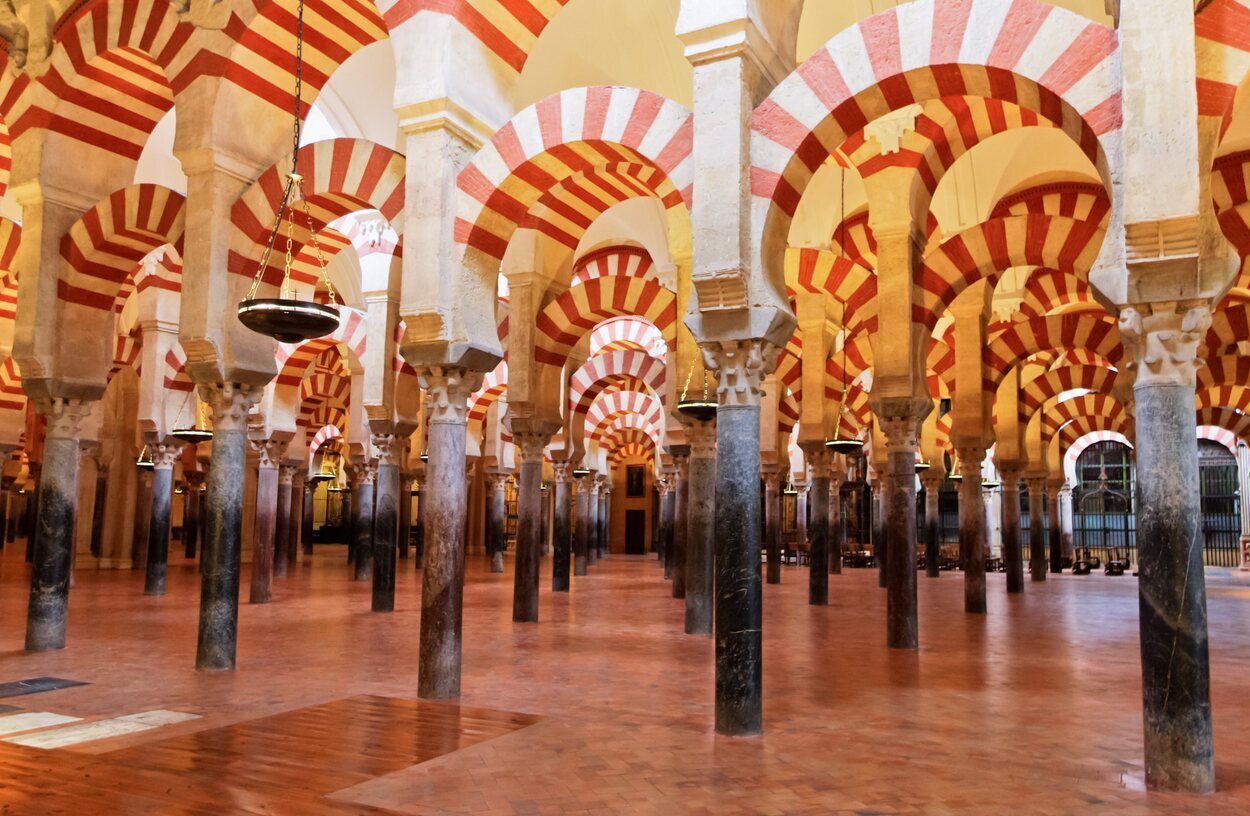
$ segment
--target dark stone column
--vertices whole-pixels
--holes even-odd
[[[599,475],[598,493],[599,497],[596,538],[598,546],[600,559],[606,558],[610,551],[608,538],[609,524],[609,508],[611,489],[610,476]]]
[[[412,503],[413,477],[401,471],[401,476],[399,500],[399,520],[397,550],[398,556],[401,560],[409,558],[412,521]]]
[[[540,485],[541,508],[539,516],[540,521],[539,536],[539,550],[540,560],[548,556],[548,529],[550,513],[550,489],[546,482],[541,482]]]
[[[885,516],[887,557],[887,644],[890,649],[918,649],[917,563],[916,548],[916,453],[918,425],[932,405],[926,401],[918,413],[883,417],[880,421],[887,441],[888,463],[884,511]]]
[[[569,592],[571,583],[570,573],[572,540],[570,518],[570,475],[571,463],[565,459],[552,462],[555,476],[553,526],[552,592]]]
[[[986,591],[985,564],[987,545],[986,517],[982,497],[982,485],[981,470],[986,449],[976,446],[965,446],[958,449],[960,471],[961,475],[959,505],[960,544],[964,572],[965,594],[965,609],[967,613],[982,614],[986,613]]]
[[[922,473],[921,479],[925,492],[925,561],[926,577],[935,578],[940,576],[941,541],[940,488],[946,476],[942,467],[932,467]]]
[[[1031,581],[1042,582],[1046,581],[1047,565],[1045,538],[1045,522],[1046,484],[1044,476],[1032,476],[1027,479],[1029,502],[1030,532],[1030,567]]]
[[[285,452],[286,443],[275,439],[253,441],[252,446],[260,455],[257,479],[254,522],[253,529],[251,577],[249,603],[262,604],[271,602],[274,558],[274,541],[276,529],[279,460]]]
[[[589,495],[591,488],[591,481],[589,476],[579,476],[576,481],[574,545],[574,577],[587,575],[588,561],[589,536],[587,529],[589,522]]]
[[[1159,304],[1152,313],[1125,307],[1118,320],[1121,336],[1137,362],[1134,387],[1137,494],[1135,503],[1137,527],[1139,605],[1146,782],[1150,789],[1208,793],[1215,789],[1207,615],[1196,428],[1194,405],[1199,348],[1212,321],[1209,305],[1178,308],[1175,304]]]
[[[201,593],[196,668],[206,670],[230,670],[235,668],[244,474],[247,445],[247,418],[250,407],[261,397],[262,389],[236,384],[200,386],[202,396],[211,405],[214,416],[214,433],[204,512],[206,531],[201,558]]]
[[[150,533],[154,474],[152,470],[140,469],[136,483],[136,501],[132,532],[132,554],[131,569],[145,568],[147,561],[147,555]]]
[[[778,466],[772,465],[764,467],[762,474],[765,487],[764,513],[765,519],[766,580],[770,584],[779,584],[781,580],[781,497],[782,468]]]
[[[423,500],[428,499],[428,508],[424,511],[426,527],[419,660],[418,696],[427,699],[459,697],[461,668],[461,643],[465,540],[464,535],[467,507],[465,484],[466,417],[468,397],[481,385],[482,375],[462,368],[434,367],[420,370],[420,378],[431,413],[427,424],[428,454]]]
[[[595,565],[599,559],[599,523],[600,487],[598,473],[592,472],[587,478],[589,483],[588,496],[587,525],[587,554],[589,567]]]
[[[661,490],[661,550],[663,554],[664,566],[664,576],[665,580],[671,580],[673,576],[674,544],[675,497],[676,483],[675,473],[666,473],[663,478]]]
[[[414,547],[414,564],[417,569],[423,569],[425,561],[427,527],[426,522],[428,489],[427,491],[428,477],[428,468],[423,467],[423,472],[418,483],[417,503],[416,540]]]
[[[358,581],[369,580],[371,576],[374,547],[375,488],[377,475],[377,461],[369,461],[357,466],[357,481],[352,495],[355,512],[354,539],[354,580]]]
[[[654,482],[650,493],[651,515],[651,552],[657,555],[657,559],[662,563],[663,555],[660,538],[660,521],[662,513],[660,505],[661,499],[658,482]]]
[[[495,573],[504,573],[505,525],[505,487],[509,474],[502,472],[487,472],[488,501],[487,548],[490,561],[490,572]]]
[[[687,566],[689,495],[688,465],[689,461],[689,446],[671,446],[670,451],[675,467],[673,497],[673,520],[672,597],[684,600],[687,590]]]
[[[1002,519],[1002,545],[1004,564],[1006,571],[1006,586],[1008,594],[1016,594],[1024,592],[1024,577],[1022,547],[1020,539],[1020,475],[1018,469],[1003,467],[1000,471],[1003,508]]]
[[[801,443],[810,472],[808,498],[810,509],[808,525],[808,537],[810,549],[809,576],[809,605],[827,605],[829,564],[828,533],[829,487],[832,455],[822,440]]]
[[[389,612],[394,610],[395,596],[397,548],[396,540],[399,523],[400,469],[404,456],[406,439],[396,434],[373,434],[371,442],[378,455],[373,545],[373,572],[371,608],[373,612]]]
[[[1048,486],[1048,495],[1047,512],[1049,531],[1049,569],[1051,573],[1061,574],[1063,567],[1063,558],[1062,537],[1060,519],[1060,498],[1064,485],[1063,481],[1049,481]]]
[[[92,555],[98,558],[102,551],[102,542],[107,499],[108,477],[108,465],[97,456],[97,470],[95,479],[93,509],[91,522],[92,526],[90,545],[90,551]],[[5,499],[11,495],[6,491]],[[0,535],[4,528],[0,525]],[[190,557],[195,557],[193,552]],[[10,517],[10,525],[13,523]]]
[[[796,549],[809,543],[808,532],[808,494],[809,486],[806,481],[795,482],[796,496]]]
[[[716,458],[716,430],[714,422],[693,422],[686,426],[686,435],[691,451],[688,465],[687,540],[685,615],[685,632],[689,634],[712,635],[714,603],[714,569]]]
[[[514,438],[520,452],[518,488],[518,529],[514,576],[513,622],[537,622],[539,610],[539,574],[543,501],[541,489],[542,481],[543,451],[550,439],[550,434],[528,431],[514,431]]]
[[[74,546],[78,491],[80,425],[90,412],[89,404],[81,401],[54,398],[36,400],[36,407],[46,420],[41,487],[43,494],[34,524],[34,545],[25,644],[26,651],[44,651],[65,648],[72,552]]]
[[[185,558],[192,559],[197,555],[198,540],[201,515],[200,511],[201,499],[200,487],[204,479],[204,474],[196,471],[188,471],[183,473],[186,484],[183,495],[184,507],[182,532]]]
[[[715,692],[716,732],[728,735],[748,735],[762,732],[762,584],[760,572],[760,382],[766,371],[765,353],[772,359],[776,351],[760,341],[735,341],[712,344],[704,348],[704,358],[717,373],[718,385],[715,538]]]
[[[829,574],[840,575],[842,571],[843,552],[845,540],[845,531],[842,506],[841,487],[845,477],[845,469],[838,464],[843,460],[834,455],[829,488],[828,535],[828,552]]]
[[[302,545],[304,512],[303,505],[305,494],[304,466],[300,465],[296,467],[292,477],[288,518],[286,549],[288,571],[295,568]]]
[[[276,502],[273,568],[274,577],[286,577],[290,559],[287,551],[290,547],[290,511],[295,465],[284,464],[279,467]]]
[[[164,443],[154,443],[149,446],[154,467],[153,471],[151,513],[147,551],[144,594],[152,596],[161,596],[165,594],[169,545],[173,466],[181,453],[182,445],[176,442]]]
[[[885,520],[885,493],[887,488],[888,474],[883,474],[872,481],[870,498],[871,520],[871,531],[874,555],[878,569],[878,583],[880,588],[885,588],[887,584],[887,571],[889,552],[889,544],[887,538],[887,528]]]
[[[301,534],[304,556],[312,556],[314,551],[313,528],[313,482],[307,482],[304,489],[301,507],[303,521]]]

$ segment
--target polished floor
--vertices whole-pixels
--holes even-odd
[[[411,562],[402,562],[395,614],[372,614],[366,584],[351,582],[340,552],[328,548],[276,585],[272,605],[241,607],[238,671],[206,675],[193,671],[198,590],[194,564],[174,563],[166,598],[143,597],[141,572],[81,572],[72,595],[68,650],[37,656],[21,652],[27,568],[12,545],[0,557],[0,682],[44,675],[89,681],[91,685],[6,699],[8,705],[90,721],[159,710],[200,716],[140,732],[46,750],[0,741],[0,814],[345,814],[530,813],[987,814],[1245,814],[1250,808],[1250,583],[1235,575],[1212,576],[1210,596],[1218,794],[1207,798],[1145,793],[1142,780],[1135,579],[1063,576],[1008,599],[1000,575],[990,577],[990,613],[982,618],[964,616],[959,575],[920,580],[922,650],[911,655],[884,650],[884,595],[869,570],[832,577],[829,608],[807,606],[805,569],[786,567],[782,585],[765,587],[765,736],[751,739],[716,738],[712,732],[712,641],[681,634],[682,612],[654,559],[615,557],[599,564],[563,598],[547,592],[548,560],[538,626],[510,622],[512,574],[492,575],[472,556],[466,593],[464,695],[459,704],[415,702],[420,580]]]

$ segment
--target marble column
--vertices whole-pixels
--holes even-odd
[[[377,460],[368,460],[356,466],[356,478],[352,496],[355,522],[353,526],[354,554],[354,581],[371,580],[374,549],[375,496],[377,473]]]
[[[170,532],[170,518],[173,484],[173,469],[184,445],[172,441],[168,443],[150,443],[149,448],[154,466],[152,473],[151,515],[147,550],[144,595],[161,596],[165,594]]]
[[[290,510],[294,476],[296,468],[294,464],[281,464],[279,468],[276,501],[273,566],[273,576],[282,577],[287,576],[290,560],[287,550],[290,546]]]
[[[1032,582],[1042,582],[1046,581],[1047,565],[1045,538],[1046,481],[1044,476],[1030,476],[1027,480],[1030,526],[1029,536],[1030,546],[1030,574]]]
[[[1062,481],[1051,480],[1047,482],[1048,490],[1047,512],[1049,529],[1049,569],[1052,574],[1061,574],[1063,569],[1063,556],[1062,535],[1060,523],[1060,498],[1064,485]]]
[[[25,644],[26,651],[45,651],[65,648],[72,557],[78,499],[79,445],[80,426],[91,410],[87,402],[59,398],[35,400],[36,407],[46,420],[41,485],[43,496],[38,509],[33,532],[33,553]]]
[[[486,476],[487,498],[487,524],[486,537],[488,558],[490,562],[490,573],[503,573],[506,530],[505,522],[506,504],[505,488],[510,475],[502,471],[487,471]]]
[[[292,478],[288,519],[286,547],[288,570],[293,569],[298,561],[298,557],[302,547],[301,543],[304,532],[303,528],[305,488],[304,468],[302,465],[297,467]]]
[[[598,517],[597,522],[597,541],[599,548],[599,558],[605,558],[610,554],[609,537],[609,515],[610,498],[612,490],[610,476],[600,476]]]
[[[539,613],[539,575],[543,502],[542,485],[543,452],[551,438],[550,434],[527,431],[514,431],[514,439],[520,453],[518,488],[518,512],[517,541],[514,573],[513,622],[537,622]]]
[[[810,509],[808,523],[809,559],[809,575],[808,604],[813,605],[828,605],[829,546],[829,487],[833,454],[825,445],[823,439],[801,443],[808,467],[808,500]]]
[[[186,471],[183,476],[186,483],[183,495],[184,507],[182,533],[184,549],[184,557],[188,559],[196,558],[197,554],[200,520],[201,496],[200,487],[204,480],[204,473],[196,471]],[[97,502],[99,497],[97,493]]]
[[[923,416],[901,413],[896,416],[879,417],[887,441],[888,471],[886,481],[885,516],[887,551],[887,644],[889,648],[913,650],[918,648],[918,641],[916,485],[915,471],[918,425]]]
[[[1020,538],[1020,472],[1017,468],[1000,467],[999,472],[1001,481],[1002,499],[1002,549],[1004,565],[1006,570],[1006,589],[1009,594],[1018,594],[1024,592],[1024,575],[1022,549]]]
[[[591,486],[590,476],[577,476],[575,486],[576,493],[575,500],[574,553],[574,576],[586,576],[588,567],[588,559],[589,537],[588,533],[589,493]]]
[[[250,593],[249,602],[253,604],[269,603],[272,598],[272,587],[279,473],[279,463],[285,452],[286,443],[275,439],[251,442],[260,457],[258,470],[253,531]]]
[[[570,522],[570,478],[571,463],[566,460],[557,460],[552,463],[555,477],[553,527],[552,592],[569,592],[571,584],[570,572],[571,560],[572,534]]]
[[[1062,558],[1069,561],[1073,559],[1075,554],[1074,550],[1073,489],[1071,485],[1065,484],[1059,492],[1060,539]]]
[[[760,572],[760,421],[761,381],[775,363],[776,349],[763,340],[711,343],[703,347],[705,366],[716,372],[718,384],[717,443],[715,503],[715,710],[716,732],[728,735],[748,735],[762,732],[762,584]]]
[[[424,565],[422,583],[418,686],[418,696],[427,699],[459,697],[461,668],[461,640],[465,542],[464,533],[467,510],[465,483],[466,418],[468,397],[481,385],[482,374],[461,368],[433,367],[418,372],[431,412],[427,423],[428,453],[423,499],[428,501],[428,507],[424,512],[426,529]]]
[[[878,588],[887,588],[887,570],[889,551],[884,509],[886,486],[886,478],[874,478],[871,483],[871,511],[872,517],[871,532],[873,544],[873,551],[878,571]]]
[[[378,456],[376,476],[372,555],[373,562],[371,608],[373,612],[389,612],[395,609],[395,596],[397,548],[396,540],[399,524],[401,493],[401,467],[406,451],[406,438],[394,433],[374,433],[370,441]]]
[[[1215,790],[1207,616],[1196,426],[1194,407],[1199,350],[1212,321],[1210,306],[1171,304],[1122,309],[1119,321],[1120,335],[1136,361],[1134,389],[1136,443],[1138,579],[1146,782],[1148,788],[1206,793]]]
[[[781,485],[783,473],[781,467],[774,465],[768,465],[763,468],[762,473],[765,489],[764,511],[765,521],[766,583],[778,585],[781,581]]]
[[[599,514],[601,482],[599,480],[598,474],[592,471],[588,478],[590,485],[588,492],[587,529],[587,535],[588,543],[587,547],[588,565],[593,567],[599,559],[599,527],[598,522]]]
[[[426,487],[428,478],[424,473],[418,483],[417,496],[416,540],[414,546],[414,564],[417,569],[424,569],[425,555],[427,503],[428,491]]]
[[[676,480],[674,474],[669,473],[664,475],[660,483],[661,487],[661,551],[663,553],[664,575],[665,580],[671,580],[673,575],[674,542],[675,498]]]
[[[927,577],[936,578],[940,576],[941,542],[940,489],[945,477],[944,469],[940,467],[931,467],[922,473],[921,479],[925,492],[925,568]]]
[[[412,497],[414,480],[410,473],[404,473],[401,469],[401,476],[399,500],[399,515],[397,552],[399,559],[403,560],[409,558],[412,521]]]
[[[808,492],[809,486],[805,480],[795,483],[796,497],[796,549],[808,543]]]
[[[689,498],[689,446],[669,446],[674,466],[672,541],[672,578],[671,593],[673,598],[684,599],[687,591],[687,559]]]
[[[965,608],[966,613],[982,614],[986,613],[986,591],[985,564],[988,541],[982,491],[982,465],[986,448],[977,446],[965,446],[958,449],[958,455],[961,475],[959,505],[960,544],[964,572]]]
[[[98,558],[101,554],[107,504],[108,480],[108,464],[97,456],[97,471],[96,475],[92,517],[91,521],[92,529],[90,544],[90,551],[92,555]],[[2,550],[4,527],[0,524],[0,548]],[[6,490],[4,500],[7,501],[11,494]],[[198,513],[199,502],[198,492],[196,508]],[[12,519],[10,514],[9,526],[11,532]],[[196,557],[193,550],[188,557]],[[194,545],[195,539],[194,534],[191,540]],[[202,483],[202,475],[195,474],[199,476]]]
[[[132,554],[131,569],[145,568],[147,561],[147,554],[150,535],[154,472],[148,469],[140,469],[136,483],[135,509],[132,532]]]
[[[684,522],[687,528],[686,556],[685,632],[689,634],[712,635],[714,602],[715,536],[716,432],[714,421],[689,423],[686,427],[686,436],[690,449],[688,468],[688,513]]]
[[[304,556],[312,556],[314,551],[313,528],[313,512],[314,508],[313,495],[313,483],[310,481],[305,484],[301,506],[303,516],[302,527],[302,542]]]
[[[229,384],[200,386],[201,399],[210,405],[213,412],[213,441],[204,511],[206,530],[201,557],[201,592],[197,647],[196,669],[204,670],[230,670],[235,669],[244,475],[247,445],[247,419],[250,407],[261,397],[263,389],[245,385]]]
[[[827,523],[828,527],[828,552],[829,574],[834,575],[841,575],[842,571],[845,536],[841,490],[846,473],[837,466],[839,459],[834,456],[829,485],[829,499]]]

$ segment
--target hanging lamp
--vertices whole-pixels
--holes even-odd
[[[842,385],[835,437],[826,442],[826,446],[836,453],[849,456],[861,452],[865,443],[856,437],[842,435],[843,420],[846,412],[847,382],[846,371],[846,347],[848,338],[845,329],[845,301],[838,299],[840,310],[840,320],[843,324],[842,329],[842,361],[841,365]],[[840,181],[841,185],[839,233],[838,244],[841,249],[845,247],[845,232],[846,210],[845,204],[846,168],[840,165]]]
[[[717,401],[709,395],[707,368],[703,369],[703,387],[701,397],[690,398],[688,392],[694,369],[692,361],[677,407],[677,411],[684,416],[699,422],[707,422],[716,418],[718,405]]]
[[[915,472],[919,474],[930,469],[931,467],[930,463],[924,460],[916,462],[915,467]]]
[[[143,470],[154,470],[154,463],[149,452],[148,444],[144,444],[136,461],[136,466]]]
[[[572,470],[572,474],[574,478],[581,479],[589,475],[591,471],[587,468],[579,467]]]
[[[276,219],[247,296],[239,305],[237,311],[240,322],[249,329],[283,343],[295,343],[327,335],[339,327],[339,312],[336,292],[330,281],[315,225],[302,186],[303,178],[297,171],[302,126],[301,115],[303,24],[304,1],[298,0],[297,5],[293,131],[291,170],[288,176]],[[302,205],[301,209],[320,270],[320,278],[328,294],[328,305],[298,298],[291,282],[294,240],[294,205],[298,200]],[[278,298],[258,298],[259,290],[284,221],[286,222],[284,270]]]
[[[196,444],[203,441],[211,440],[213,435],[212,431],[204,427],[201,421],[198,397],[196,401],[196,418],[191,426],[181,426],[181,417],[189,399],[193,398],[193,392],[189,392],[184,399],[174,423],[174,428],[171,433],[175,438],[190,444]]]
[[[338,476],[338,471],[337,462],[339,455],[337,450],[331,449],[323,452],[321,464],[317,472],[313,474],[310,478],[313,482],[336,480]]]

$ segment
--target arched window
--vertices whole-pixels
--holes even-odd
[[[1198,440],[1200,494],[1201,498],[1205,564],[1213,566],[1234,567],[1240,563],[1239,537],[1240,533],[1238,482],[1238,471],[1235,457],[1223,444],[1209,440]]]
[[[1120,442],[1109,440],[1092,444],[1082,452],[1076,463],[1077,484],[1073,493],[1073,523],[1074,547],[1078,558],[1089,562],[1094,569],[1107,560],[1116,559],[1136,563],[1136,524],[1133,505],[1135,474],[1131,450]]]

